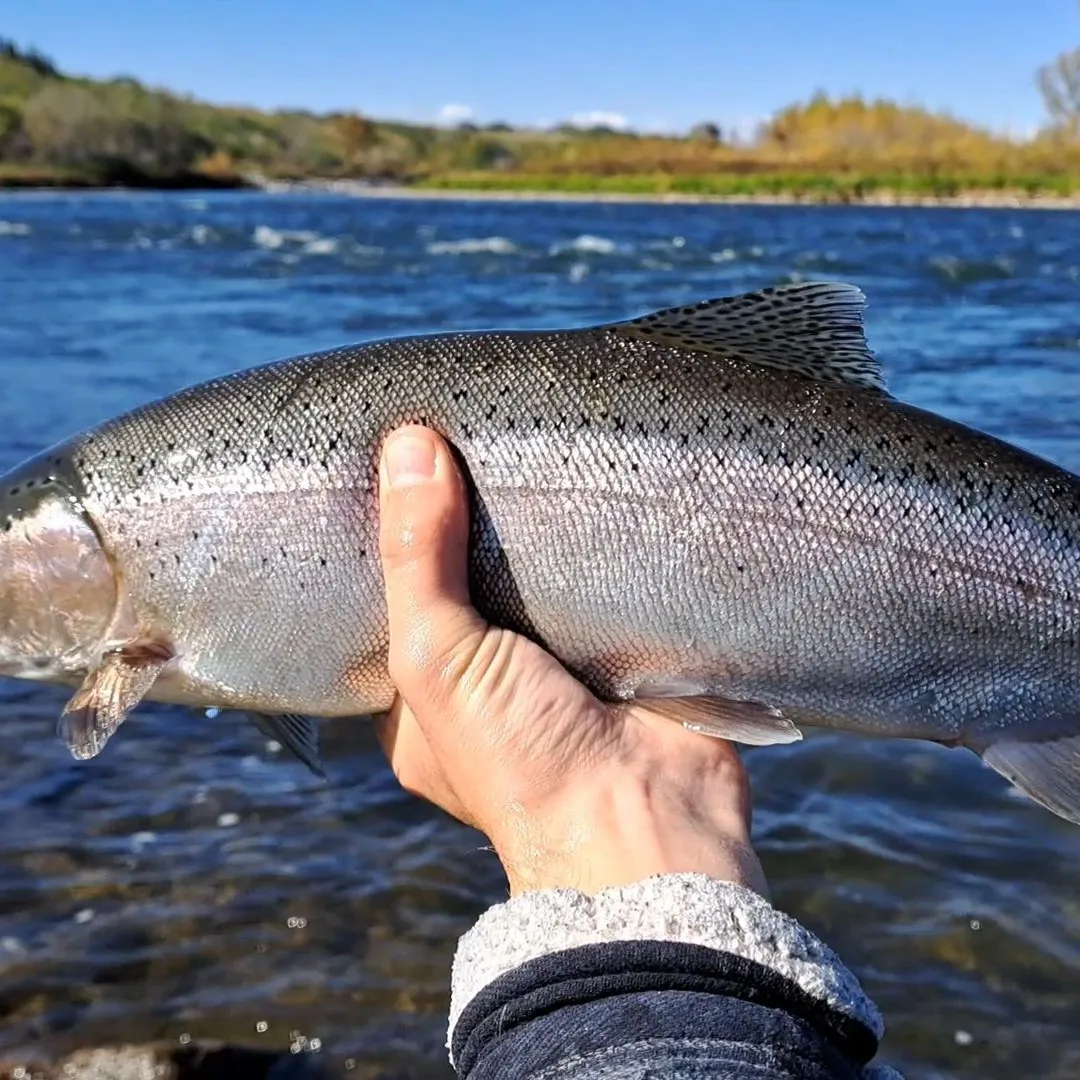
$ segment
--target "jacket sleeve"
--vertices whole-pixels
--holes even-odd
[[[855,978],[832,951],[805,928],[744,887],[691,873],[657,877],[590,897],[567,889],[528,893],[491,908],[461,940],[454,963],[448,1047],[454,1068],[461,1080],[618,1080],[718,1078],[733,1080],[900,1080],[894,1070],[872,1064],[883,1029],[882,1018]]]

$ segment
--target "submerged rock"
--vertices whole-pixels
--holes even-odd
[[[326,1062],[312,1055],[266,1051],[234,1046],[209,1044],[196,1046],[152,1045],[82,1049],[52,1063],[40,1060],[0,1060],[0,1080],[335,1080],[341,1074]]]

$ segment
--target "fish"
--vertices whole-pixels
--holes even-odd
[[[469,575],[474,603],[487,618],[536,640],[605,702],[631,704],[701,733],[757,746],[797,742],[807,727],[930,741],[971,751],[1046,809],[1080,824],[1080,480],[1048,460],[894,397],[864,331],[865,294],[847,282],[809,282],[714,298],[600,325],[558,330],[480,330],[399,337],[290,358],[215,379],[153,401],[41,452],[0,480],[0,675],[66,684],[75,690],[59,721],[58,732],[77,759],[94,757],[142,700],[243,712],[318,773],[317,720],[381,714],[394,702],[378,536],[378,453],[385,435],[403,423],[427,424],[449,440],[466,476],[470,497]]]

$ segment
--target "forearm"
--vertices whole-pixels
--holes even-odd
[[[697,875],[677,873],[588,896],[565,889],[528,893],[489,910],[462,940],[455,960],[450,1027],[451,1056],[459,1076],[473,1080],[539,1076],[624,1078],[681,1076],[772,1077],[793,1080],[864,1080],[889,1073],[868,1068],[883,1030],[880,1015],[850,972],[819,939],[746,888]]]

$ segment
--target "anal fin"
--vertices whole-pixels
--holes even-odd
[[[1080,735],[1044,742],[1001,741],[993,744],[982,752],[983,760],[1037,803],[1075,824],[1080,824]]]
[[[802,740],[801,730],[779,710],[760,702],[699,693],[695,694],[677,693],[678,685],[650,684],[640,688],[633,699],[634,705],[681,724],[689,731],[748,745],[771,745],[792,743]],[[665,697],[665,690],[677,692]]]
[[[136,639],[105,654],[99,667],[88,675],[79,689],[65,707],[58,725],[58,733],[76,759],[84,760],[95,757],[150,689],[163,669],[175,655],[171,646],[164,642],[150,639]]]
[[[273,715],[250,711],[245,714],[263,734],[277,742],[292,754],[317,776],[325,780],[327,776],[320,757],[318,746],[318,732],[314,721],[305,716],[297,714],[285,714]]]

